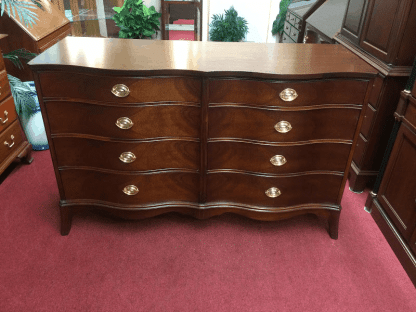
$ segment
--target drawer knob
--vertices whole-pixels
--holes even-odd
[[[280,166],[284,165],[287,161],[285,157],[281,155],[277,155],[273,156],[270,160],[270,162],[275,166]]]
[[[14,141],[14,137],[12,134],[11,137],[10,136],[12,143],[10,143],[6,141],[4,141],[4,145],[9,146],[7,147],[11,148],[13,147],[15,143]]]
[[[291,101],[295,100],[298,96],[297,92],[293,89],[289,88],[285,88],[279,95],[280,97],[283,101]],[[294,35],[293,32],[292,35]]]
[[[118,118],[116,122],[117,127],[119,127],[121,129],[130,129],[133,125],[133,123],[131,119],[127,117],[120,117],[122,118]]]
[[[268,197],[273,198],[275,198],[281,195],[281,191],[277,188],[276,187],[272,187],[268,189],[265,193]]]
[[[289,122],[285,121],[279,121],[274,127],[277,132],[281,133],[285,133],[289,132],[292,128],[291,124]]]
[[[134,185],[129,185],[125,187],[124,186],[123,192],[127,195],[136,195],[139,191],[138,187]]]
[[[131,163],[135,161],[136,159],[136,155],[135,157],[134,153],[130,152],[123,152],[119,157],[120,160],[125,163]]]
[[[122,97],[120,98],[127,97],[129,95],[130,91],[128,87],[126,85],[122,84],[118,84],[114,86],[113,87],[111,91],[116,97]]]
[[[1,124],[5,124],[8,120],[8,113],[6,109],[4,112],[4,117],[5,117],[4,121],[1,117],[0,120]]]

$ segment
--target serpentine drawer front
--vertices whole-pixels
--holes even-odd
[[[61,199],[60,203],[62,236],[69,233],[72,214],[80,209],[101,209],[123,218],[145,218],[172,211],[204,218],[228,212],[236,213],[260,220],[277,220],[305,213],[312,213],[327,219],[331,238],[337,238],[341,199],[357,136],[363,119],[362,108],[368,97],[368,87],[372,85],[376,71],[340,45],[297,45],[104,39],[67,37],[34,59],[29,64],[34,73]]]

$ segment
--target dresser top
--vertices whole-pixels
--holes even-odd
[[[107,70],[108,74],[130,74],[134,71],[140,71],[144,75],[175,75],[179,74],[188,75],[200,75],[206,72],[210,76],[230,76],[296,79],[334,77],[373,77],[378,71],[341,45],[301,44],[267,44],[239,42],[205,42],[154,40],[145,40],[75,37],[67,37],[44,52],[28,63],[33,71],[51,70],[82,71],[96,71]]]

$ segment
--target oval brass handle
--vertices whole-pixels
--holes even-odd
[[[136,159],[136,155],[135,157],[134,153],[130,152],[123,152],[119,157],[120,160],[125,163],[131,163],[135,161]]]
[[[269,197],[271,198],[275,198],[281,195],[281,191],[277,188],[276,187],[272,187],[267,190],[266,190],[265,194]]]
[[[120,128],[121,129],[130,129],[133,125],[134,124],[130,118],[126,117],[119,117],[116,122],[116,126]]]
[[[124,186],[123,192],[127,195],[136,195],[139,191],[138,187],[134,185],[129,185],[125,187]]]
[[[9,146],[7,147],[12,148],[14,146],[15,142],[12,140],[14,140],[14,136],[12,134],[11,137],[10,136],[12,143],[9,143],[6,141],[5,140],[4,145]]]
[[[289,122],[285,121],[279,121],[274,127],[277,132],[281,133],[285,133],[289,132],[292,128],[291,124]]]
[[[7,118],[8,114],[7,110],[4,111],[4,115],[6,118],[4,121],[1,117],[0,120],[0,121],[3,125],[4,124],[8,121],[8,116]]]
[[[273,156],[270,160],[270,162],[275,166],[280,166],[284,165],[287,161],[285,157],[281,155],[277,155]]]
[[[291,101],[295,100],[298,96],[297,92],[293,89],[289,88],[287,88],[280,92],[279,97],[284,101]],[[293,33],[292,34],[293,36]]]
[[[122,84],[118,84],[114,85],[111,91],[116,97],[122,97],[120,98],[126,97],[129,95],[130,91],[128,87],[126,85]]]

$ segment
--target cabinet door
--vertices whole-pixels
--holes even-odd
[[[399,31],[407,19],[406,13],[407,1],[399,0],[369,0],[367,15],[362,34],[360,46],[365,50],[379,59],[387,63],[394,63],[394,50],[397,50],[399,45],[403,38],[403,31]]]
[[[384,209],[404,238],[409,241],[415,228],[416,214],[416,178],[416,133],[412,132],[404,123],[402,123],[395,142],[379,191],[378,198]]]
[[[342,28],[341,33],[346,37],[353,42],[358,45],[363,22],[364,22],[368,0],[350,0],[347,7]]]

